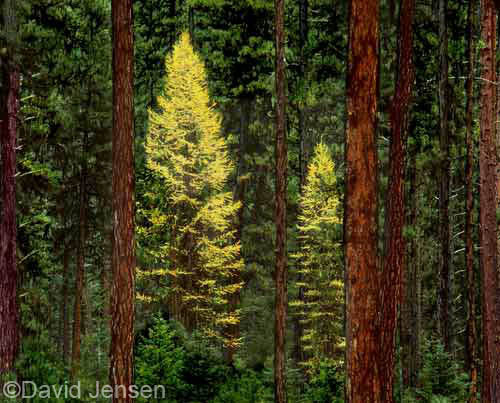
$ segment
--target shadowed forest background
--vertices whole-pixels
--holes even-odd
[[[81,381],[84,390],[95,391],[95,383],[164,385],[168,394],[161,402],[196,403],[257,403],[500,402],[500,277],[497,233],[499,118],[497,4],[492,0],[275,0],[2,0],[0,40],[1,97],[0,384],[17,379],[52,385]],[[132,402],[130,397],[117,397],[112,402]],[[51,397],[51,403],[71,400]]]

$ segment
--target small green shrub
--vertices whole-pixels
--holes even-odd
[[[143,337],[138,345],[135,362],[136,370],[136,384],[139,386],[147,385],[151,386],[156,385],[164,385],[166,393],[164,402],[177,402],[188,391],[188,385],[183,378],[183,371],[185,367],[186,353],[183,347],[177,345],[175,338],[175,334],[170,326],[163,320],[157,319],[152,327],[150,328],[148,337]],[[146,400],[138,398],[138,403]]]
[[[462,371],[460,366],[453,358],[450,354],[445,351],[443,346],[439,341],[431,340],[424,345],[423,365],[420,374],[420,379],[421,387],[416,392],[421,401],[433,403],[441,403],[445,402],[456,403],[462,403],[468,401],[470,383],[467,375]]]
[[[322,360],[313,368],[311,377],[306,387],[304,398],[301,400],[305,403],[338,403],[343,402],[344,390],[344,373],[339,364],[329,360]]]
[[[218,394],[221,387],[226,381],[230,374],[230,369],[216,353],[208,346],[198,339],[195,343],[188,343],[181,331],[175,327],[173,323],[168,322],[161,318],[157,318],[150,329],[148,335],[140,339],[136,351],[135,363],[136,367],[136,384],[139,388],[145,385],[151,386],[162,385],[165,389],[165,398],[157,400],[153,399],[137,399],[138,402],[195,403],[208,402]]]
[[[250,370],[246,370],[229,378],[226,382],[220,389],[218,395],[210,403],[269,403],[273,401],[273,390],[272,385],[264,379],[264,375]]]

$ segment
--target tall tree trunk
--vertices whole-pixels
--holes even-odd
[[[347,87],[347,116],[345,153],[346,175],[344,234],[346,277],[346,359],[347,371],[346,400],[350,403],[382,402],[384,385],[380,383],[380,362],[381,362],[377,321],[379,314],[379,278],[377,266],[377,156],[376,142],[378,70],[379,5],[377,0],[351,0],[349,4],[349,37]]]
[[[305,182],[307,167],[307,142],[305,104],[306,79],[305,75],[306,67],[306,58],[305,51],[308,35],[308,0],[299,0],[299,38],[300,60],[300,82],[299,87],[302,92],[302,98],[299,102],[298,111],[298,126],[300,143],[299,156],[299,162],[300,176],[299,189],[301,196]],[[304,351],[302,347],[302,338],[304,330],[301,321],[303,315],[295,315],[294,320],[294,356],[296,364],[305,361]],[[304,288],[299,285],[298,296],[298,300],[304,303]],[[297,280],[300,284],[303,282],[303,275],[300,266]],[[299,260],[298,265],[302,263]]]
[[[408,129],[409,111],[414,77],[413,58],[413,30],[414,0],[401,0],[399,35],[399,68],[391,114],[391,125],[392,133],[390,145],[390,175],[386,219],[386,253],[381,284],[381,294],[382,320],[380,324],[380,342],[383,370],[379,375],[381,385],[384,385],[383,402],[393,402],[394,345],[396,332],[397,312],[400,301],[403,269],[404,265],[405,245],[403,234],[405,219],[404,190],[405,144]]]
[[[404,282],[402,288],[402,301],[401,316],[402,320],[401,333],[403,377],[403,384],[405,388],[416,388],[418,385],[419,363],[420,326],[419,317],[419,296],[420,268],[418,260],[418,241],[415,233],[409,244],[408,251],[408,262],[405,266],[405,271]],[[417,183],[416,160],[416,150],[414,150],[411,156],[409,170],[409,189],[408,194],[410,198],[410,202],[408,218],[408,223],[413,230],[417,225]]]
[[[275,403],[287,403],[286,390],[285,367],[286,353],[285,348],[287,301],[287,252],[286,247],[287,239],[286,235],[287,187],[287,150],[286,117],[285,71],[284,52],[285,47],[284,38],[284,0],[275,0],[275,36],[276,58],[276,94],[277,102],[276,106],[275,151],[276,166],[275,193],[276,251],[275,282],[275,355],[274,359],[275,397]]]
[[[448,66],[448,46],[447,19],[446,17],[448,0],[439,0],[439,28],[440,58],[439,91],[439,107],[440,121],[439,125],[440,135],[440,150],[441,154],[439,182],[440,181],[439,203],[440,217],[440,223],[439,227],[441,248],[439,272],[439,285],[438,306],[440,331],[444,345],[446,351],[450,352],[450,321],[449,316],[450,282],[450,272],[449,267],[451,258],[450,251],[449,195],[450,170],[449,143],[449,99]]]
[[[135,276],[135,266],[134,213],[134,164],[133,57],[133,33],[132,0],[112,0],[113,54],[113,133],[112,156],[113,226],[112,264],[113,277],[112,281],[111,304],[112,319],[111,324],[110,381],[114,390],[118,389],[113,398],[114,403],[133,402],[129,389],[133,382],[133,367]]]
[[[498,375],[499,363],[498,347],[496,341],[498,333],[498,310],[496,298],[498,282],[497,275],[497,236],[496,209],[497,205],[496,188],[496,162],[495,135],[496,59],[495,55],[496,45],[496,15],[493,0],[482,0],[481,5],[481,37],[483,44],[481,55],[482,73],[480,103],[481,107],[480,120],[480,257],[482,273],[482,309],[483,331],[483,365],[482,398],[484,402],[500,402],[500,376]]]
[[[80,177],[79,233],[78,237],[76,270],[75,293],[73,320],[72,355],[71,372],[71,378],[75,379],[79,373],[81,354],[82,307],[82,304],[85,281],[85,255],[87,232],[87,199],[86,192],[87,170],[87,156],[86,151],[88,140],[88,133],[85,133],[82,145],[82,165]]]
[[[17,279],[16,252],[17,248],[16,209],[16,155],[17,127],[19,108],[20,74],[13,57],[9,55],[2,58],[2,69],[4,92],[2,96],[2,119],[0,128],[1,160],[1,202],[2,210],[0,220],[0,354],[0,374],[13,370],[19,343],[19,314],[17,300]],[[13,38],[16,32],[17,23],[15,11],[15,1],[6,0],[3,8],[5,30]]]
[[[472,234],[473,232],[473,210],[474,206],[473,197],[473,171],[474,167],[473,148],[473,110],[474,92],[475,48],[474,32],[475,26],[474,16],[475,0],[470,0],[468,8],[468,75],[466,83],[466,146],[467,150],[465,180],[466,178],[466,212],[465,235],[465,244],[467,287],[467,309],[466,342],[466,364],[470,377],[471,383],[469,403],[475,403],[476,401],[478,374],[476,343],[477,338],[476,321],[476,282],[474,268],[474,255]]]
[[[238,162],[234,200],[238,200],[241,204],[237,214],[236,231],[236,239],[242,244],[242,239],[244,224],[245,196],[246,192],[246,181],[244,178],[246,166],[245,162],[246,146],[248,135],[250,120],[250,114],[251,98],[244,98],[240,100],[240,128],[239,139]],[[241,300],[240,289],[231,295],[230,302],[230,310],[233,312],[239,308]],[[240,338],[240,322],[230,326],[230,335],[232,339],[236,340]],[[236,346],[232,345],[228,347],[227,358],[228,362],[233,363],[236,350]],[[240,274],[238,278],[232,279],[236,283],[241,281]]]

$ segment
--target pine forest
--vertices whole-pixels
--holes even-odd
[[[202,403],[500,403],[500,0],[0,0],[0,402]]]

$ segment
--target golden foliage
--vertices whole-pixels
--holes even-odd
[[[327,146],[319,143],[315,149],[313,157],[308,167],[306,181],[300,201],[300,212],[298,225],[300,246],[298,253],[293,256],[296,260],[301,278],[296,284],[303,289],[303,298],[291,302],[292,309],[302,323],[304,331],[302,339],[302,345],[307,357],[306,365],[325,354],[333,358],[339,358],[343,344],[342,333],[342,318],[343,286],[341,258],[341,248],[339,242],[338,227],[340,223],[339,200],[336,189],[335,167]]]
[[[239,322],[239,312],[230,310],[229,298],[241,288],[239,273],[243,266],[240,254],[240,244],[236,241],[233,226],[234,218],[240,206],[226,188],[233,164],[228,155],[225,141],[221,134],[221,118],[210,99],[206,81],[206,72],[202,61],[192,48],[188,33],[183,33],[166,62],[167,75],[163,95],[158,98],[158,110],[149,110],[149,129],[146,140],[147,166],[160,177],[167,193],[168,207],[159,206],[148,214],[151,227],[148,232],[169,230],[169,242],[151,253],[164,262],[169,278],[168,302],[171,313],[188,327],[203,329],[207,335],[219,338],[229,345],[234,345],[236,341],[223,336],[225,327]]]

